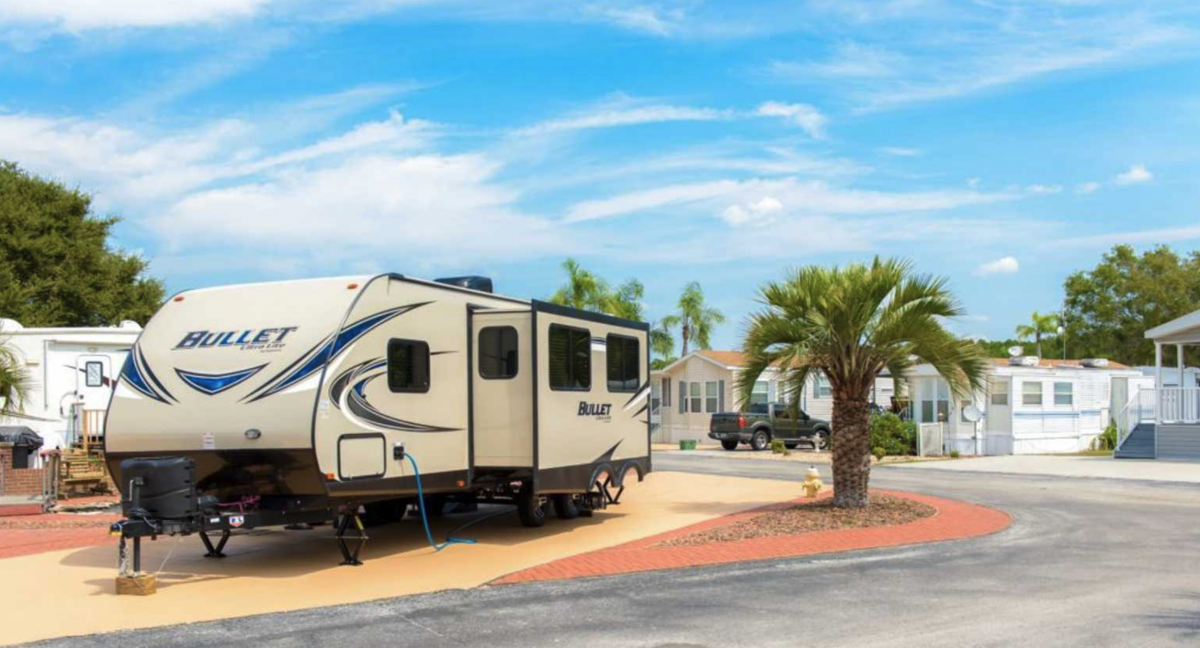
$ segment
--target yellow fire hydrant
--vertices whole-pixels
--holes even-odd
[[[818,494],[823,486],[823,482],[819,479],[819,474],[815,466],[810,466],[809,470],[807,471],[803,486],[807,498],[815,498]]]

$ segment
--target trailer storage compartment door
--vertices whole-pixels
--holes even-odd
[[[533,467],[533,368],[531,360],[531,312],[524,311],[473,311],[472,316],[472,401],[474,466],[486,468],[497,467],[528,468]]]

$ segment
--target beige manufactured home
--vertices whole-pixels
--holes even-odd
[[[488,279],[467,277],[432,282],[392,274],[242,285],[187,291],[170,298],[146,326],[123,369],[109,409],[105,440],[108,460],[127,503],[126,536],[198,532],[219,531],[339,517],[342,531],[359,506],[401,513],[415,494],[515,502],[526,525],[540,526],[551,503],[560,517],[573,517],[610,503],[628,473],[640,478],[650,471],[647,326],[542,302],[495,296]]]

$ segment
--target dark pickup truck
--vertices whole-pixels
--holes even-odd
[[[727,412],[714,414],[711,419],[709,437],[720,442],[725,450],[735,450],[741,442],[748,444],[755,450],[765,450],[773,439],[783,440],[788,449],[797,447],[801,442],[809,444],[816,450],[827,449],[831,427],[827,421],[811,417],[801,410],[797,410],[798,416],[792,417],[793,412],[785,403],[751,405],[748,412]]]

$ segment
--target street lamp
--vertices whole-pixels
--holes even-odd
[[[1065,361],[1066,357],[1066,339],[1065,335],[1066,329],[1061,325],[1057,327],[1057,333],[1062,340],[1063,353],[1062,357]]]

